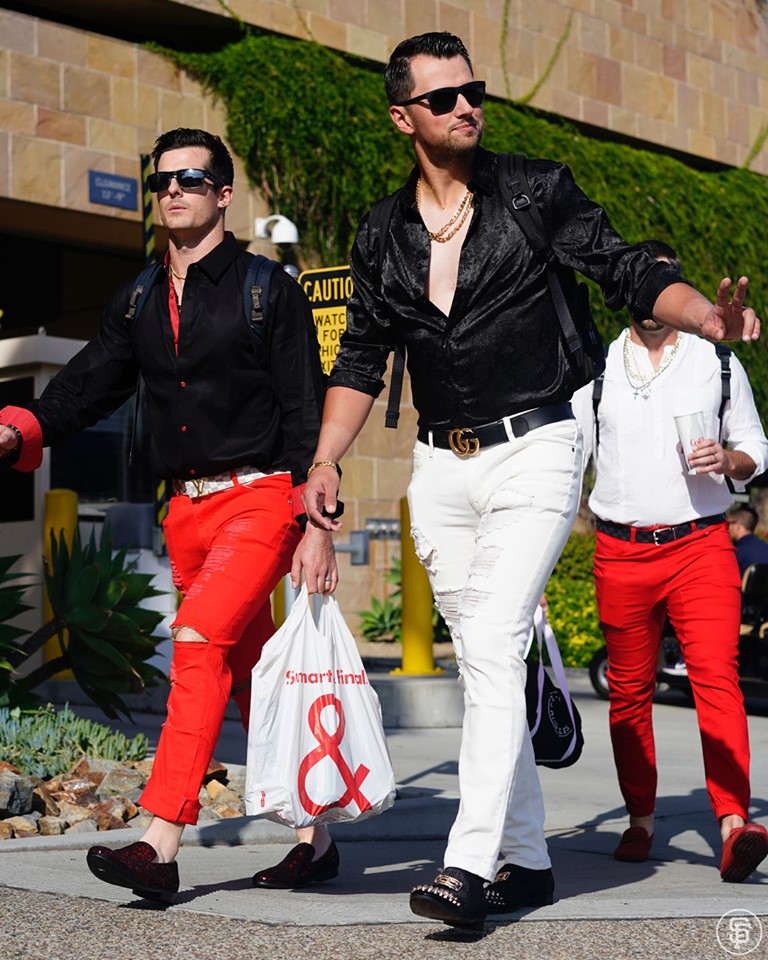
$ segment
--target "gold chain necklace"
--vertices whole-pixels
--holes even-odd
[[[633,391],[633,398],[639,398],[648,399],[650,395],[650,388],[652,383],[671,363],[679,349],[681,342],[681,336],[678,331],[674,344],[660,363],[651,376],[646,376],[640,373],[636,366],[632,355],[629,330],[627,331],[623,349],[623,357],[625,370],[629,384]]]
[[[440,243],[444,243],[451,239],[462,227],[469,213],[472,195],[471,191],[468,188],[456,211],[449,221],[439,230],[435,234],[427,229],[430,240]],[[416,207],[421,215],[421,205],[422,201],[421,188],[422,180],[419,178],[416,185]]]
[[[183,281],[186,279],[186,275],[183,276],[178,274],[175,270],[170,260],[169,259],[168,264],[171,272],[174,277],[179,280]]]

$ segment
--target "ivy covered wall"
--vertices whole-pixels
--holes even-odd
[[[413,163],[408,139],[397,133],[388,118],[380,66],[345,57],[313,42],[245,31],[240,40],[214,53],[182,53],[164,48],[159,50],[226,106],[228,142],[241,158],[254,185],[263,192],[273,209],[287,215],[301,227],[303,256],[309,266],[346,264],[358,220],[374,201],[399,186]],[[768,322],[768,277],[763,238],[768,216],[768,180],[741,168],[707,173],[671,157],[588,135],[558,118],[507,101],[487,100],[485,145],[492,150],[518,151],[568,162],[583,190],[605,207],[616,228],[631,242],[654,236],[671,243],[680,253],[687,278],[712,297],[722,276],[746,273],[750,278],[750,302]],[[761,414],[768,415],[768,337],[756,344],[734,348],[748,369]],[[627,320],[606,310],[598,293],[593,292],[593,308],[605,338],[613,337]]]

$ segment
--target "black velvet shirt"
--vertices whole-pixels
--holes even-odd
[[[474,214],[461,252],[456,290],[449,316],[445,316],[426,296],[431,244],[414,199],[418,169],[414,169],[396,203],[385,248],[381,281],[377,277],[377,228],[366,215],[359,226],[350,261],[354,290],[347,307],[347,327],[328,386],[345,386],[373,396],[380,394],[388,355],[398,338],[405,342],[414,401],[421,427],[475,426],[545,404],[569,400],[577,386],[566,355],[545,272],[504,203],[497,183],[497,156],[479,148],[469,186],[474,194]],[[616,310],[628,305],[634,314],[651,317],[656,298],[667,285],[682,281],[676,270],[629,245],[613,230],[604,211],[580,190],[566,165],[545,160],[528,160],[527,171],[531,188],[558,260],[600,284],[607,306]]]
[[[107,416],[135,392],[138,374],[141,369],[153,446],[153,467],[156,475],[185,479],[217,474],[237,466],[252,465],[261,470],[290,470],[295,487],[304,481],[317,443],[325,384],[311,308],[300,286],[280,268],[272,273],[268,311],[266,356],[257,359],[243,306],[243,284],[251,258],[228,233],[222,243],[188,270],[180,312],[178,357],[175,353],[168,301],[168,280],[163,276],[147,294],[148,298],[133,329],[124,321],[132,282],[124,286],[109,303],[101,318],[99,333],[54,378],[37,401],[27,405],[42,427],[44,445],[52,444]]]

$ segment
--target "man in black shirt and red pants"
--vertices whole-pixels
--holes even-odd
[[[388,354],[397,343],[405,343],[419,427],[409,499],[415,548],[429,575],[435,599],[451,631],[464,690],[465,712],[459,767],[461,805],[449,838],[444,868],[431,884],[421,884],[410,893],[413,912],[457,926],[479,928],[487,911],[500,913],[552,902],[554,886],[544,834],[544,808],[526,722],[524,653],[536,606],[573,523],[579,502],[582,437],[568,401],[579,383],[570,364],[549,293],[546,272],[505,206],[499,187],[496,156],[482,149],[484,83],[474,80],[468,53],[458,36],[434,33],[408,39],[395,48],[385,73],[390,116],[397,129],[411,139],[418,163],[396,200],[381,253],[382,208],[361,222],[350,260],[354,290],[347,308],[347,326],[329,385],[315,462],[321,463],[307,483],[303,497],[309,519],[331,531],[337,525],[320,515],[324,505],[332,514],[338,488],[337,463],[357,436],[382,388]],[[599,283],[608,303],[714,339],[758,336],[759,324],[752,310],[741,310],[747,282],[742,279],[729,303],[730,280],[720,285],[716,306],[686,284],[675,270],[629,245],[613,230],[603,210],[584,195],[563,163],[528,161],[528,178],[557,259]],[[497,875],[499,853],[505,862]]]
[[[305,522],[300,496],[317,440],[325,385],[311,309],[301,287],[281,269],[274,271],[270,285],[264,356],[258,356],[244,313],[243,288],[251,258],[224,228],[225,212],[232,200],[234,171],[231,156],[219,138],[201,130],[181,128],[159,136],[153,152],[155,171],[149,180],[170,238],[163,279],[151,286],[135,324],[125,321],[132,283],[117,292],[101,318],[99,334],[53,379],[38,401],[0,410],[0,451],[18,471],[31,471],[41,464],[42,449],[108,416],[133,394],[140,373],[143,379],[157,475],[173,478],[173,494],[164,528],[174,582],[184,596],[172,627],[174,643],[168,711],[150,778],[139,802],[155,816],[141,841],[120,850],[92,847],[87,860],[94,875],[152,899],[171,900],[179,885],[176,857],[184,825],[196,823],[200,807],[198,794],[219,734],[227,701],[233,695],[247,728],[250,700],[250,673],[274,627],[270,606],[271,592],[290,569],[296,585],[303,567],[309,592],[328,593],[335,588],[337,575],[331,534]],[[272,886],[299,885],[314,871],[332,875],[339,858],[324,826],[300,831],[301,849],[289,877],[283,867]]]

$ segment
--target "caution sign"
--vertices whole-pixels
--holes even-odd
[[[338,351],[340,338],[346,327],[346,303],[352,291],[352,284],[349,266],[306,270],[300,274],[298,281],[310,301],[317,333],[324,373],[329,374],[332,368]]]

